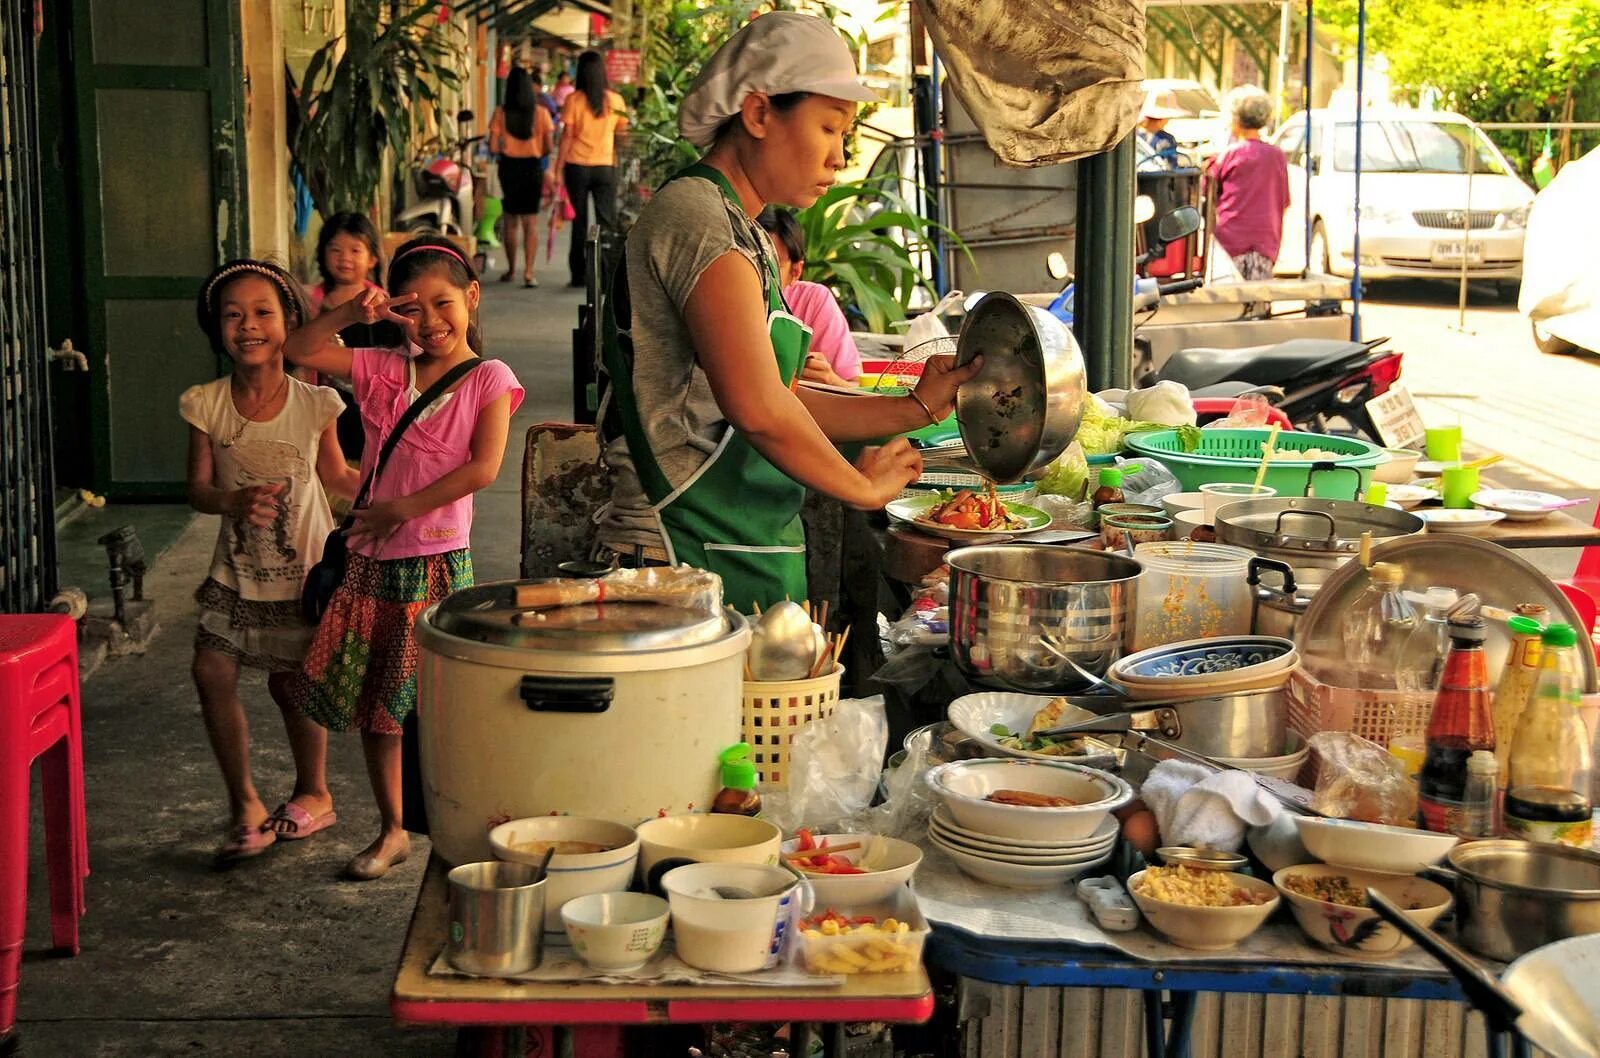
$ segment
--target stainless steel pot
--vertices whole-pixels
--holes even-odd
[[[1257,691],[1186,700],[1143,707],[1136,701],[1093,702],[1096,696],[1076,696],[1069,699],[1072,704],[1091,709],[1117,708],[1118,712],[1044,733],[1054,738],[1057,734],[1139,732],[1208,758],[1250,759],[1282,755],[1287,737],[1287,704],[1281,687]]]
[[[1247,581],[1252,591],[1252,611],[1251,634],[1273,636],[1293,640],[1300,618],[1309,606],[1312,599],[1297,587],[1294,570],[1289,564],[1278,560],[1257,557],[1251,559],[1248,566]],[[1279,587],[1273,588],[1263,583],[1262,574],[1276,572],[1279,576]]]
[[[1131,649],[1136,582],[1142,567],[1136,560],[1087,549],[1022,543],[975,546],[952,551],[945,557],[950,570],[950,630],[952,654],[960,670],[969,677],[1026,692],[1054,692],[1085,683],[1066,658],[1096,676],[1104,676],[1111,664]],[[1052,635],[1060,654],[1041,645],[1040,636]]]
[[[1362,533],[1371,532],[1376,543],[1423,532],[1424,522],[1413,514],[1351,501],[1310,498],[1274,498],[1234,502],[1218,510],[1215,528],[1219,542],[1245,548],[1259,556],[1290,564],[1300,587],[1310,593],[1359,551]]]
[[[983,474],[1002,484],[1019,481],[1053,462],[1073,439],[1079,427],[1086,394],[1086,373],[1081,353],[1069,328],[1049,312],[1023,303],[1009,293],[995,292],[985,295],[965,317],[957,342],[956,363],[963,366],[981,355],[985,361],[978,375],[959,387],[956,407],[961,437],[971,458]]]
[[[1511,840],[1474,841],[1454,848],[1447,858],[1449,868],[1429,868],[1426,873],[1453,882],[1458,907],[1457,916],[1461,938],[1468,948],[1487,957],[1508,962],[1541,946],[1575,936],[1600,933],[1600,855],[1586,850]]]

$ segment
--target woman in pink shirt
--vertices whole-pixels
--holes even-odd
[[[783,297],[791,313],[812,331],[809,352],[800,376],[802,380],[837,386],[853,387],[861,373],[860,356],[843,313],[831,291],[822,284],[801,280],[805,262],[805,244],[803,231],[791,211],[769,207],[758,216],[758,223],[771,237],[777,261]]]
[[[1214,239],[1228,255],[1242,280],[1271,280],[1280,246],[1283,220],[1289,194],[1286,156],[1278,148],[1262,141],[1259,135],[1272,118],[1272,101],[1261,88],[1246,85],[1233,89],[1227,97],[1232,123],[1233,142],[1212,161],[1204,180],[1215,205]]]

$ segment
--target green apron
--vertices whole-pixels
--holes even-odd
[[[725,601],[747,614],[788,598],[798,601],[807,596],[805,540],[800,514],[806,490],[758,452],[730,423],[705,463],[681,486],[674,488],[656,462],[646,439],[633,387],[632,356],[625,353],[614,314],[617,298],[609,301],[603,328],[605,366],[613,387],[613,398],[637,473],[663,531],[670,560],[718,573],[723,582]],[[787,312],[774,267],[763,256],[762,283],[768,310],[768,334],[783,383],[791,386],[804,363],[812,331]],[[713,181],[735,209],[741,208],[727,177],[705,164],[695,164],[674,178],[698,178]]]

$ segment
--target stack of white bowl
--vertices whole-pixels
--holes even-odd
[[[1057,886],[1107,861],[1115,849],[1120,825],[1111,813],[1131,801],[1134,792],[1123,780],[1102,771],[1066,763],[994,759],[981,759],[944,764],[928,772],[928,783],[940,802],[930,823],[930,842],[950,856],[960,870],[981,881],[1010,888],[1035,889]],[[1066,807],[1025,807],[986,800],[989,795],[1002,789],[1064,797],[1076,803]]]

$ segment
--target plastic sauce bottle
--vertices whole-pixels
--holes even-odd
[[[719,755],[722,789],[716,794],[710,809],[711,813],[756,816],[761,812],[761,800],[757,787],[757,773],[755,764],[749,759],[753,749],[749,744],[741,742],[725,750]]]
[[[1451,646],[1426,733],[1426,755],[1419,779],[1419,810],[1426,830],[1463,835],[1468,825],[1463,813],[1468,760],[1475,750],[1494,750],[1495,744],[1484,650],[1485,624],[1481,617],[1464,617],[1450,621]]]
[[[1493,712],[1499,782],[1503,790],[1509,774],[1509,758],[1520,719],[1536,688],[1540,669],[1542,624],[1533,618],[1518,615],[1507,622],[1511,643],[1493,702]]]
[[[1422,609],[1419,622],[1403,643],[1397,663],[1395,675],[1398,688],[1405,692],[1433,694],[1437,691],[1450,645],[1448,626],[1448,612],[1460,598],[1453,588],[1433,586],[1420,597]]]
[[[1399,566],[1380,562],[1371,567],[1368,587],[1350,606],[1342,625],[1342,637],[1347,659],[1355,670],[1358,686],[1364,689],[1393,689],[1396,685],[1395,671],[1401,649],[1417,625],[1417,616],[1401,590],[1403,571]]]
[[[1494,753],[1485,749],[1472,752],[1467,765],[1467,781],[1463,798],[1464,836],[1469,839],[1494,837],[1499,832],[1499,814],[1498,765]]]
[[[1100,471],[1098,479],[1098,487],[1092,495],[1092,507],[1097,510],[1107,504],[1125,502],[1125,495],[1121,487],[1124,479],[1124,472],[1118,468],[1107,468]]]
[[[1542,661],[1537,688],[1519,722],[1512,748],[1504,807],[1504,822],[1508,836],[1538,842],[1588,848],[1593,838],[1591,783],[1593,766],[1588,735],[1578,710],[1583,685],[1576,658],[1577,631],[1568,624],[1553,624],[1542,635]]]

